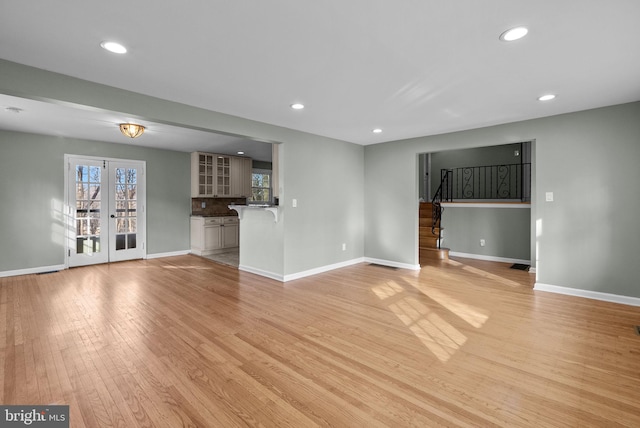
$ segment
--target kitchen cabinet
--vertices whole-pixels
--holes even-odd
[[[252,160],[249,158],[245,158],[211,153],[197,152],[191,153],[191,197],[211,197],[215,198],[228,197],[249,197],[251,193],[251,170]]]
[[[252,163],[251,158],[231,157],[232,188],[231,193],[233,197],[251,198],[251,185]]]
[[[191,154],[191,189],[192,197],[213,197],[215,188],[214,179],[214,154],[200,153],[196,152]]]
[[[222,232],[221,237],[222,248],[234,248],[239,246],[239,223],[237,222],[238,218],[235,218],[235,223],[231,222],[223,224]]]
[[[203,217],[193,216],[191,219],[191,253],[198,255],[208,255],[238,247],[239,243],[239,219],[236,217]]]
[[[215,185],[216,191],[214,197],[227,197],[231,196],[231,158],[228,156],[215,155],[216,170]]]

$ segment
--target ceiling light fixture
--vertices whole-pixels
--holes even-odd
[[[377,134],[382,133],[382,129],[378,128],[376,128],[372,130],[372,132]]]
[[[237,154],[239,155],[243,155],[246,153],[243,151],[238,151]]]
[[[554,94],[547,94],[539,97],[538,98],[539,101],[548,101],[553,99],[557,96]]]
[[[525,27],[517,27],[507,30],[500,35],[500,40],[509,42],[517,40],[522,38],[528,33],[528,29]]]
[[[304,109],[305,106],[303,104],[299,103],[293,103],[295,104],[291,104],[290,107],[295,110],[299,110]]]
[[[99,45],[104,49],[107,50],[113,53],[122,54],[126,53],[127,49],[122,45],[116,42],[104,41]]]
[[[143,134],[145,130],[144,126],[138,124],[128,123],[119,124],[120,131],[126,136],[132,138],[136,138]]]

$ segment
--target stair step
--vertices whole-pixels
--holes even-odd
[[[426,249],[430,250],[432,249],[436,249],[438,248],[437,241],[434,240],[433,242],[421,241],[419,245],[419,250]]]
[[[433,220],[431,216],[424,218],[423,217],[419,218],[419,226],[422,227],[431,227],[433,222]]]
[[[438,220],[435,229],[433,226],[433,204],[430,202],[421,202],[419,208],[419,260],[447,260],[449,251],[448,249],[438,249],[438,237],[441,233]]]
[[[431,217],[432,215],[433,208],[432,207],[432,203],[428,203],[422,202],[424,203],[420,203],[419,209],[420,217]]]
[[[422,237],[422,236],[429,237],[438,237],[439,233],[445,229],[441,229],[437,227],[433,228],[431,226],[427,227],[419,227],[419,236]]]

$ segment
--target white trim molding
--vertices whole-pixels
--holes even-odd
[[[363,261],[369,263],[377,264],[385,266],[405,269],[414,270],[421,270],[420,265],[415,265],[387,260],[365,257]]]
[[[316,268],[291,274],[285,275],[284,276],[283,282],[286,282],[322,273],[341,268],[364,262],[364,258],[358,258],[350,260],[329,265],[323,266]]]
[[[187,255],[191,254],[191,250],[184,250],[180,251],[168,252],[163,253],[159,253],[147,254],[145,258],[148,259],[154,259],[168,257]]]
[[[369,258],[364,257],[350,260],[295,273],[292,274],[282,275],[247,266],[241,265],[238,268],[239,270],[255,274],[283,282],[295,280],[346,267],[361,263],[373,263],[386,266],[414,270],[420,270],[420,266],[379,259]]]
[[[281,282],[285,282],[283,275],[247,266],[239,265],[238,270],[250,273],[269,278]]]
[[[606,293],[595,291],[578,289],[552,285],[536,282],[534,286],[534,291],[539,291],[555,293],[603,301],[633,306],[640,306],[640,298]]]
[[[48,273],[60,271],[65,269],[64,263],[59,265],[45,266],[23,269],[8,271],[0,271],[0,277],[5,277],[25,275],[34,274]]]
[[[489,261],[509,263],[514,263],[525,264],[530,265],[531,264],[530,260],[519,259],[499,257],[495,256],[481,255],[468,253],[454,252],[450,252],[449,255],[455,257],[475,259]]]

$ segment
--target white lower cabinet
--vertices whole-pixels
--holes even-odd
[[[221,240],[222,242],[223,248],[231,248],[239,246],[239,223],[229,223],[224,225],[222,232]]]
[[[239,243],[239,223],[237,217],[203,217],[193,216],[191,219],[191,253],[198,255],[208,255],[223,251],[232,248],[238,247]]]

